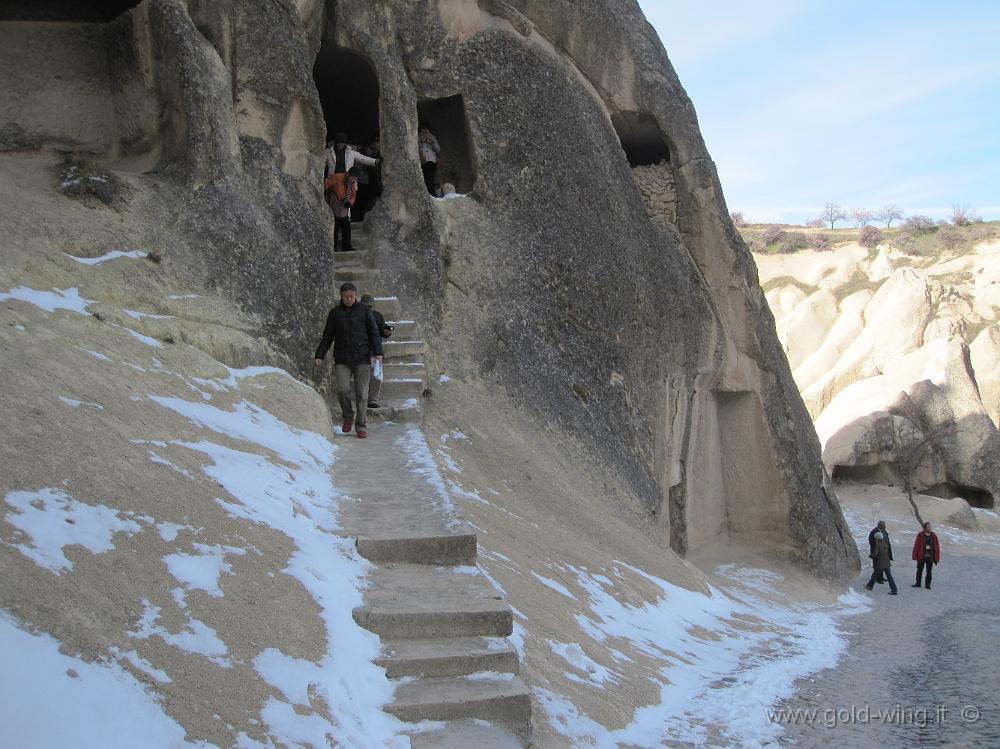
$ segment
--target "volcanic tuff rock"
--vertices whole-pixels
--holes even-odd
[[[826,253],[807,252],[757,258],[771,303],[779,317],[778,329],[824,449],[824,463],[835,476],[885,483],[900,482],[900,467],[916,489],[946,497],[962,496],[975,505],[991,507],[1000,489],[1000,434],[996,429],[998,282],[1000,278],[1000,242],[982,242],[970,252],[950,252],[938,257],[910,257],[885,246],[871,257],[866,249],[850,243]]]
[[[359,54],[377,74],[385,192],[367,221],[382,282],[417,312],[428,333],[428,364],[454,377],[500,384],[510,401],[600,464],[634,497],[643,523],[680,553],[743,539],[792,557],[824,577],[844,579],[859,563],[834,497],[823,491],[820,452],[760,288],[753,260],[731,225],[715,169],[702,140],[694,112],[657,37],[633,1],[617,0],[382,2],[278,2],[149,0],[107,24],[69,32],[73,42],[48,37],[37,23],[0,23],[4,95],[27,101],[42,76],[62,68],[72,80],[62,121],[50,109],[14,108],[0,124],[5,149],[50,148],[130,174],[157,198],[144,200],[152,225],[169,229],[148,234],[178,274],[222,292],[258,322],[260,332],[305,366],[333,291],[328,215],[320,193],[325,120],[311,68],[321,51],[336,46]],[[459,94],[475,185],[468,197],[436,202],[425,193],[415,152],[418,109]],[[650,220],[628,157],[649,147],[666,150],[676,192],[676,224]],[[51,55],[40,68],[15,64],[24,50],[42,45]],[[92,90],[102,95],[84,108],[79,92]],[[93,65],[75,66],[69,50],[77,50]]]

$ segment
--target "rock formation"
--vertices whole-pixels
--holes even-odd
[[[898,484],[908,475],[912,488],[946,497],[962,497],[975,506],[992,507],[1000,487],[1000,437],[996,428],[997,350],[996,321],[1000,315],[995,288],[1000,272],[1000,244],[986,242],[967,253],[914,259],[884,246],[870,259],[864,248],[848,244],[828,253],[803,252],[785,256],[757,256],[770,301],[779,316],[778,331],[824,447],[824,464],[835,477]]]
[[[581,446],[629,488],[675,550],[682,553],[740,536],[786,551],[825,577],[842,578],[856,563],[835,503],[821,491],[822,467],[749,256],[730,224],[714,167],[699,134],[694,112],[654,33],[631,2],[469,2],[355,4],[304,0],[298,4],[148,0],[102,24],[38,23],[29,11],[2,26],[4,84],[20,103],[0,124],[5,149],[53,148],[158,179],[164,194],[151,209],[184,240],[169,249],[178,266],[225,294],[260,323],[260,332],[304,364],[333,282],[319,181],[324,132],[323,96],[348,110],[363,93],[318,91],[311,64],[340,49],[374,72],[387,188],[369,221],[383,278],[429,325],[431,361],[465,377],[484,377],[501,384],[516,403],[581,440]],[[469,167],[462,172],[476,181],[470,199],[436,203],[421,192],[419,167],[413,156],[418,111],[440,113],[437,129],[467,134]],[[676,223],[651,222],[626,155],[665,152],[676,188]],[[60,116],[36,93],[59,74]],[[38,64],[17,64],[32,49]]]

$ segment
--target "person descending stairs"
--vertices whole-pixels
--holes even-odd
[[[358,346],[368,354],[378,349],[370,336],[379,327],[372,310],[380,312],[393,335],[381,341],[384,373],[379,407],[370,411],[372,430],[368,442],[339,439],[334,481],[336,490],[355,501],[345,502],[340,521],[342,532],[355,538],[358,552],[374,564],[362,606],[354,611],[355,621],[381,638],[381,654],[378,663],[398,686],[385,710],[407,723],[436,722],[415,730],[410,740],[414,749],[438,748],[516,749],[531,743],[531,693],[519,675],[520,659],[508,638],[514,630],[512,609],[477,566],[477,535],[457,518],[420,427],[421,402],[427,381],[417,323],[402,316],[399,298],[373,294],[379,273],[369,265],[368,238],[361,222],[355,225],[353,252],[338,252],[335,280],[339,285],[350,284],[355,293],[371,294],[371,309],[355,311],[355,322],[366,321]]]

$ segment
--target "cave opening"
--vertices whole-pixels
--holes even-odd
[[[880,462],[870,465],[834,465],[831,479],[836,483],[842,482],[893,486],[900,485],[902,481],[895,462]]]
[[[139,5],[142,0],[0,0],[0,21],[71,22],[88,22],[99,23],[108,22]]]
[[[648,114],[640,112],[620,112],[612,115],[612,123],[642,197],[648,215],[653,220],[672,224],[676,222],[676,185],[669,147],[656,120]]]
[[[453,193],[467,194],[473,190],[477,175],[477,169],[472,137],[469,130],[463,97],[459,94],[448,97],[418,101],[418,122],[431,130],[441,147],[436,176],[437,188],[434,194],[450,192],[449,185],[454,188]]]
[[[366,58],[352,50],[324,43],[314,63],[313,74],[324,116],[327,145],[331,145],[335,133],[344,132],[350,145],[365,155],[374,156],[379,152],[380,128],[380,88],[376,71]],[[351,211],[351,221],[356,222],[363,221],[364,215],[373,208],[381,192],[381,167],[363,167],[359,165],[360,170],[358,197]]]
[[[963,499],[972,507],[984,509],[993,509],[995,505],[994,497],[991,492],[980,488],[951,483],[939,484],[925,491],[926,493],[942,498],[949,499],[957,497]]]
[[[670,163],[671,159],[668,145],[656,121],[648,114],[636,112],[623,112],[612,115],[612,123],[631,168],[662,164],[663,162]]]

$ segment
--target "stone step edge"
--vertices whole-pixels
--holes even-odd
[[[410,677],[427,678],[465,676],[481,672],[511,673],[518,674],[520,666],[518,654],[511,644],[505,641],[506,647],[499,650],[483,645],[470,644],[467,638],[448,638],[441,640],[414,639],[408,642],[431,643],[439,647],[454,639],[456,649],[451,652],[442,651],[416,654],[411,653],[401,654],[386,651],[406,643],[406,639],[384,642],[382,652],[374,662],[385,670],[388,678],[395,679]]]
[[[413,683],[418,688],[419,699],[402,699],[386,705],[384,709],[405,722],[419,722],[424,720],[445,721],[477,718],[504,725],[525,743],[529,743],[531,731],[531,693],[526,684],[516,675],[508,681],[492,682],[493,691],[480,689],[478,694],[469,694],[469,689],[475,689],[473,681],[462,677],[445,677],[437,679],[420,679]],[[460,693],[440,698],[434,695],[436,684],[448,684]],[[468,688],[458,691],[463,685]]]
[[[481,609],[447,610],[432,612],[390,611],[364,605],[354,609],[351,614],[358,625],[384,638],[399,639],[416,638],[427,639],[453,637],[499,636],[508,638],[513,632],[513,614],[510,607]]]
[[[356,544],[359,554],[373,563],[408,563],[430,565],[475,565],[477,561],[477,537],[475,533],[463,533],[404,537],[357,537]]]

